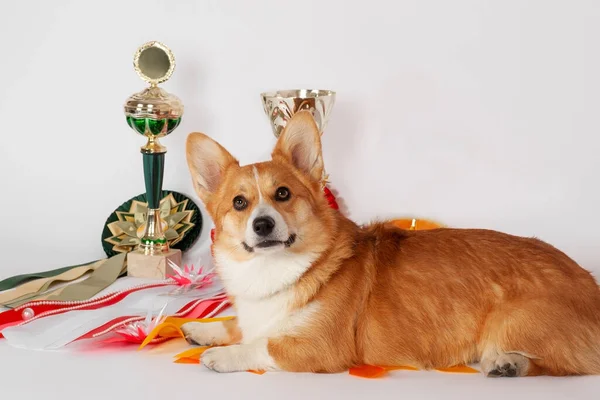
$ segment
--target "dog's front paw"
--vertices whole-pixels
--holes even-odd
[[[230,345],[232,346],[218,347],[208,349],[202,353],[201,358],[202,363],[208,368],[217,372],[237,372],[245,370],[245,369],[241,362],[241,358],[239,354],[239,345]]]
[[[226,341],[228,336],[221,322],[206,323],[194,322],[182,324],[181,329],[184,334],[185,338],[190,344],[203,346],[218,345],[222,344]]]

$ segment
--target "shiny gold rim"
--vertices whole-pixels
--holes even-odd
[[[292,98],[311,98],[331,96],[336,96],[336,92],[331,90],[305,89],[291,89],[287,90],[281,90],[261,93],[261,97],[266,98],[277,98],[281,99]]]

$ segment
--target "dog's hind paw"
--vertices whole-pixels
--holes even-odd
[[[522,355],[514,353],[510,353],[508,354],[500,354],[494,359],[483,359],[482,362],[483,371],[487,377],[518,377],[525,376],[529,367],[529,359]]]

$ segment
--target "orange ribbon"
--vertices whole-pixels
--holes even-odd
[[[181,329],[182,325],[189,322],[199,322],[203,323],[223,321],[234,318],[232,315],[228,317],[209,318],[197,319],[192,319],[173,317],[167,317],[164,322],[156,326],[147,336],[137,350],[140,350],[150,343],[154,338],[158,336],[172,338],[184,338],[185,336]]]
[[[354,376],[372,379],[383,377],[390,371],[397,370],[406,370],[419,371],[419,369],[411,366],[389,366],[387,367],[371,365],[363,365],[350,368],[349,373]],[[468,366],[464,365],[435,369],[435,371],[453,373],[479,373],[479,371]]]

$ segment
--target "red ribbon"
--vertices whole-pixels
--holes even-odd
[[[331,191],[330,192],[329,188],[325,187],[324,190],[325,196],[328,201],[330,207],[336,210],[339,210],[339,206],[338,205],[335,197]]]

